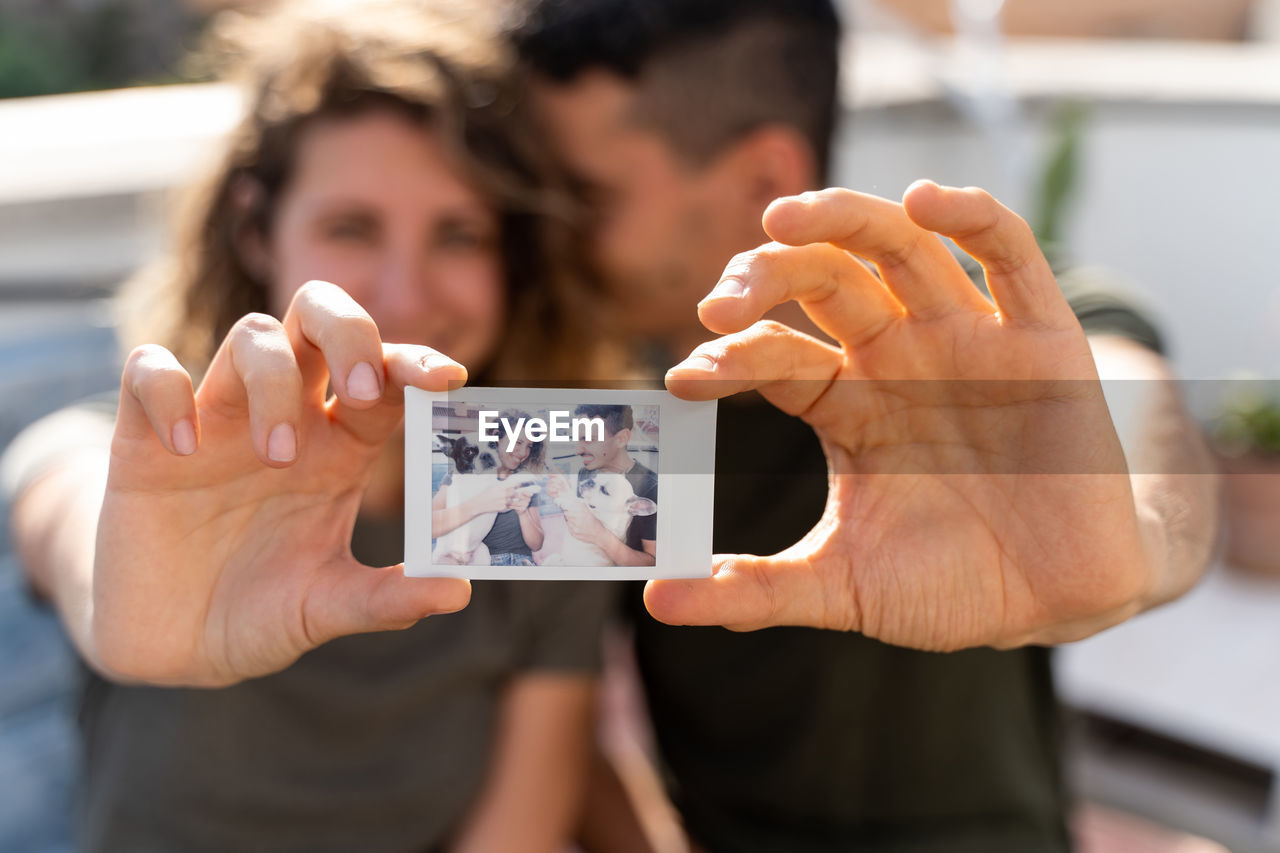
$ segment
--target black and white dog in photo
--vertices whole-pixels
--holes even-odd
[[[461,504],[497,483],[495,453],[481,448],[474,435],[461,435],[455,438],[436,434],[434,448],[450,458],[450,471],[441,485],[448,485],[446,496],[446,508],[452,508]],[[489,565],[489,551],[482,541],[492,529],[497,513],[483,513],[438,537],[432,555],[432,562],[436,564],[463,565]]]
[[[454,438],[436,434],[434,448],[450,458],[450,471],[441,485],[448,485],[446,496],[446,508],[454,508],[498,484],[496,452],[479,442],[476,434],[465,434]],[[437,538],[432,554],[432,562],[436,564],[488,566],[491,560],[489,550],[482,542],[492,529],[497,517],[497,512],[487,512],[476,516]],[[541,489],[537,478],[531,475],[520,475],[518,489],[532,493]]]
[[[577,496],[562,492],[555,500],[562,510],[571,511],[578,505],[585,505],[611,534],[623,541],[632,517],[652,515],[657,512],[657,503],[650,499],[636,496],[629,480],[623,474],[609,471],[594,471],[578,483]],[[542,565],[556,565],[574,567],[608,566],[613,564],[603,549],[578,539],[566,531],[561,549],[544,561]]]

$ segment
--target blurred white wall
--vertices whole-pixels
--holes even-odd
[[[1066,249],[1077,263],[1106,266],[1147,299],[1168,336],[1175,364],[1186,378],[1219,378],[1244,370],[1280,378],[1280,271],[1274,255],[1280,228],[1280,50],[1270,46],[1043,41],[1014,43],[1001,63],[999,80],[1016,113],[993,130],[977,123],[963,55],[957,52],[939,54],[900,42],[856,42],[847,88],[867,107],[846,114],[835,182],[895,198],[915,179],[925,177],[951,184],[985,186],[1024,214],[1029,209],[1030,189],[1026,183],[1048,148],[1045,121],[1053,104],[1075,98],[1089,105],[1088,128],[1082,141],[1079,189],[1066,228]]]

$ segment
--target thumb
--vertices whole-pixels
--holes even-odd
[[[808,555],[785,552],[774,556],[714,555],[711,577],[694,579],[655,579],[648,582],[644,594],[646,607],[655,619],[672,625],[721,625],[732,630],[745,631],[780,625],[804,625],[818,627],[838,627],[826,625],[827,610],[821,577]]]
[[[460,578],[422,578],[405,576],[402,564],[376,569],[351,560],[335,568],[334,582],[318,585],[308,597],[305,613],[307,637],[315,646],[345,635],[408,628],[426,616],[459,611],[469,603],[471,588],[468,580]]]

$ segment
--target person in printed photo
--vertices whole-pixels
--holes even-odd
[[[635,427],[632,407],[627,405],[584,404],[575,407],[573,418],[599,418],[603,424],[603,434],[589,432],[578,439],[576,450],[582,464],[577,477],[578,494],[600,473],[620,473],[635,497],[655,503],[659,494],[657,474],[633,458],[627,450]],[[570,536],[602,549],[614,566],[653,566],[656,560],[657,516],[651,505],[632,517],[621,536],[608,529],[598,516],[583,505],[574,505],[564,513]],[[547,490],[554,496],[569,487],[564,478],[553,476]]]

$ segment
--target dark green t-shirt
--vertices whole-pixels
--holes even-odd
[[[669,788],[691,836],[713,853],[831,853],[852,850],[891,853],[1035,853],[1069,849],[1059,752],[1061,736],[1047,649],[1034,647],[1002,652],[983,648],[945,654],[919,652],[883,644],[856,634],[791,627],[739,634],[719,628],[671,628],[651,619],[637,596],[627,596],[635,618],[637,656]],[[718,553],[775,553],[803,537],[822,514],[827,490],[826,459],[811,428],[761,402],[723,401],[717,426],[714,549]],[[1087,331],[1120,334],[1158,349],[1159,340],[1149,323],[1094,279],[1067,275],[1061,283]]]

